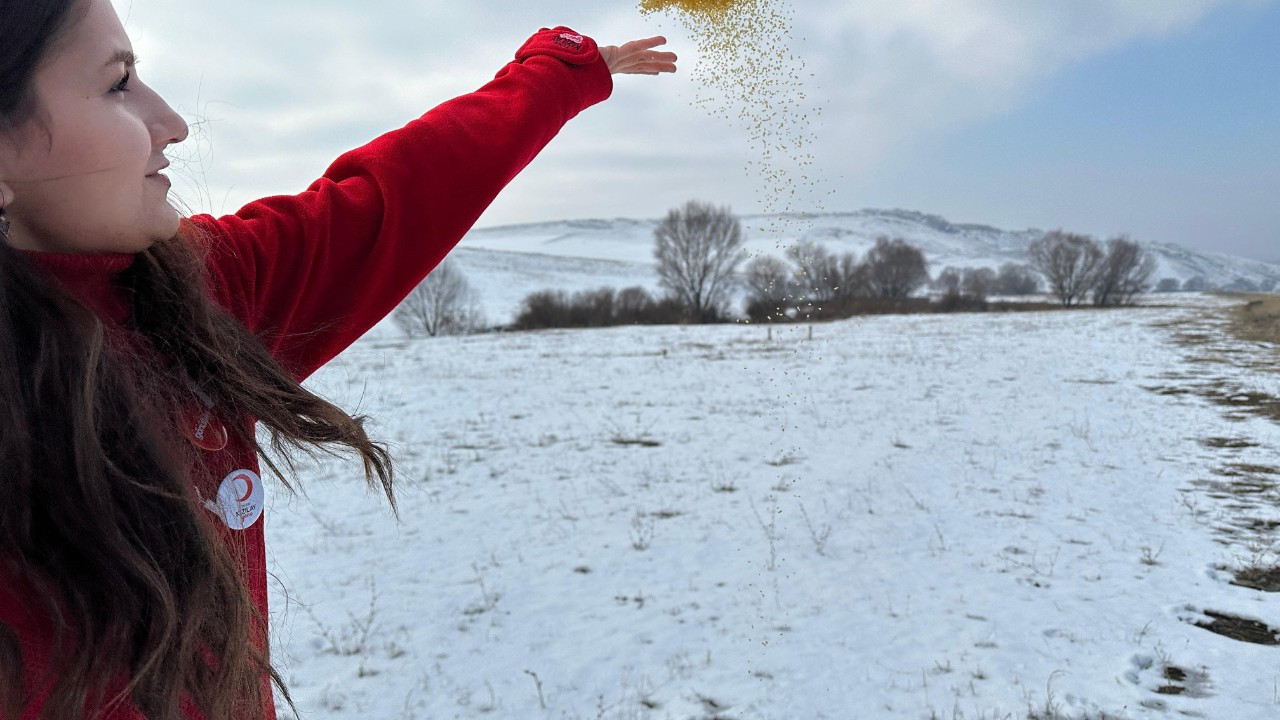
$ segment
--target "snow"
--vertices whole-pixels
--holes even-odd
[[[305,497],[291,498],[272,483],[265,516],[272,591],[272,653],[305,718],[683,718],[1020,718],[1049,706],[1066,718],[1280,718],[1280,648],[1232,640],[1191,624],[1218,610],[1280,626],[1276,596],[1229,584],[1231,568],[1277,560],[1274,537],[1223,534],[1233,517],[1280,520],[1275,490],[1248,511],[1210,495],[1202,484],[1230,463],[1273,466],[1278,426],[1268,418],[1238,414],[1191,391],[1213,385],[1280,394],[1272,348],[1229,340],[1215,314],[1231,300],[1178,294],[1175,306],[1109,310],[867,317],[773,330],[753,325],[627,327],[402,340],[385,322],[307,382],[351,412],[369,414],[371,436],[390,442],[398,467],[401,524],[392,519],[384,497],[367,489],[357,460],[324,458],[300,464]],[[1203,439],[1246,438],[1258,446],[1215,449]],[[1174,342],[1192,329],[1212,340],[1204,347]],[[1187,672],[1180,684],[1165,678],[1166,664]]]

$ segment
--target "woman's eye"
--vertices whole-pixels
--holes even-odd
[[[131,73],[127,72],[125,75],[117,85],[113,87],[111,91],[115,93],[125,92],[129,91],[127,87],[128,83],[131,78]]]

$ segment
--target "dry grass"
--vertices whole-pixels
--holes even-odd
[[[1246,302],[1231,310],[1230,330],[1240,339],[1280,344],[1280,294],[1232,294],[1228,297],[1238,297]]]
[[[1265,347],[1244,347],[1244,343],[1260,343],[1273,349],[1280,343],[1280,294],[1218,294],[1239,301],[1235,306],[1205,311],[1190,322],[1178,321],[1167,324],[1175,341],[1188,349],[1187,361],[1200,363],[1204,369],[1193,372],[1169,372],[1163,376],[1173,383],[1146,388],[1161,395],[1197,395],[1224,408],[1224,417],[1232,421],[1258,416],[1280,423],[1280,398],[1240,383],[1240,379],[1217,376],[1212,367],[1220,364],[1251,371],[1276,372],[1279,365]],[[1280,520],[1271,519],[1280,483],[1280,463],[1243,462],[1239,458],[1241,451],[1262,446],[1260,442],[1246,436],[1223,434],[1198,438],[1199,445],[1220,451],[1230,458],[1207,475],[1190,481],[1191,487],[1220,502],[1227,516],[1213,525],[1216,542],[1228,547],[1251,546],[1275,547],[1280,529]],[[1240,640],[1271,645],[1280,644],[1280,629],[1265,627],[1255,622],[1211,614],[1212,622],[1197,623],[1207,629]],[[1256,562],[1232,571],[1231,584],[1269,593],[1280,593],[1280,567],[1273,562]]]

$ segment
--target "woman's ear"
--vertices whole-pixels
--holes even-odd
[[[10,186],[0,180],[0,209],[10,206],[16,197]]]

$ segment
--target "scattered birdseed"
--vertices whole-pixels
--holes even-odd
[[[760,204],[765,213],[794,214],[797,202],[808,202],[813,209],[822,210],[821,198],[796,190],[815,191],[816,183],[809,175],[814,160],[807,148],[813,143],[810,114],[820,115],[820,108],[806,109],[808,98],[802,79],[805,65],[791,32],[793,11],[783,0],[640,0],[641,15],[665,12],[673,15],[689,30],[701,57],[692,75],[700,87],[693,104],[713,115],[729,119],[735,114],[748,130],[757,158],[747,162],[747,171],[760,176]]]
[[[796,51],[798,45],[791,33],[793,10],[782,0],[640,0],[642,15],[663,12],[673,14],[691,34],[700,56],[692,75],[700,88],[694,103],[715,117],[736,118],[746,126],[758,158],[747,162],[747,173],[758,175],[762,183],[757,187],[765,223],[780,244],[782,217],[799,217],[804,225],[807,212],[796,213],[793,208],[802,201],[821,211],[821,198],[798,195],[797,189],[813,191],[817,184],[809,177],[814,157],[807,149],[813,140],[809,113],[820,114],[820,108],[806,110],[808,98],[803,83],[805,62]],[[783,405],[811,406],[812,398],[794,383],[808,379],[804,357],[791,369],[761,379],[777,386],[779,394],[771,408],[784,434],[789,424]],[[812,355],[812,343],[794,344],[792,353]],[[797,457],[802,453],[794,444],[783,456]],[[778,475],[779,486],[790,486],[795,480]]]

